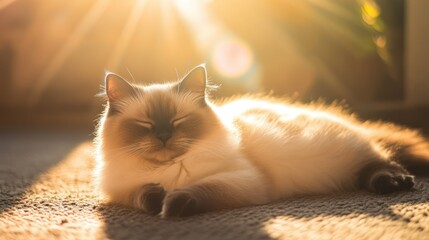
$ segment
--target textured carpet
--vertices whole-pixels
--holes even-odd
[[[429,178],[418,178],[415,192],[378,196],[364,192],[347,193],[325,196],[300,197],[267,205],[204,214],[188,218],[175,220],[164,220],[127,208],[102,204],[94,189],[92,175],[94,164],[89,136],[84,133],[4,132],[0,134],[0,239],[108,239],[244,239],[248,240],[255,239],[429,239]]]

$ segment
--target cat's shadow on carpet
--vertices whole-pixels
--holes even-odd
[[[97,210],[104,220],[104,232],[111,239],[128,239],[139,238],[144,239],[156,236],[160,239],[184,236],[192,238],[214,237],[218,236],[223,239],[225,234],[229,237],[225,239],[252,239],[271,238],[264,229],[267,222],[278,217],[286,217],[296,219],[310,219],[322,216],[346,216],[351,214],[358,215],[362,214],[371,217],[379,217],[395,221],[411,221],[403,216],[392,211],[392,206],[399,204],[412,205],[429,202],[429,196],[425,190],[429,182],[429,178],[419,178],[416,185],[416,189],[410,192],[402,192],[385,195],[377,195],[361,191],[350,193],[343,193],[332,195],[298,197],[265,205],[220,211],[202,214],[185,218],[173,219],[162,219],[158,216],[151,216],[137,210],[115,205],[99,205]]]

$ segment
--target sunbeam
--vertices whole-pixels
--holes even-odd
[[[146,2],[146,0],[136,0],[135,5],[122,31],[119,36],[119,39],[113,51],[108,64],[108,68],[112,70],[117,70],[120,63],[123,55],[136,29],[137,24],[138,24],[141,17],[142,12]]]
[[[52,59],[48,65],[44,70],[38,80],[38,84],[34,86],[34,88],[30,94],[28,101],[28,105],[36,105],[39,101],[41,96],[46,88],[52,80],[55,75],[59,70],[67,59],[67,58],[79,44],[82,40],[85,35],[92,29],[97,20],[101,17],[105,10],[110,4],[111,0],[99,0],[93,4],[93,5],[74,32],[70,36],[66,43],[62,47],[55,55]]]
[[[209,12],[207,12],[206,3],[202,1],[184,0],[174,0],[173,2],[178,10],[181,17],[186,22],[188,27],[191,31],[200,51],[204,52],[213,46],[214,42],[218,41],[226,32],[211,16]]]
[[[17,0],[2,0],[4,1],[0,1],[0,11],[6,8],[10,5],[16,1]]]
[[[30,239],[47,239],[43,234],[50,233],[54,233],[58,227],[58,223],[68,223],[79,229],[84,229],[85,235],[77,238],[94,239],[99,233],[99,228],[103,226],[96,214],[90,214],[86,211],[70,211],[70,209],[65,207],[71,198],[79,199],[79,201],[72,203],[81,207],[98,204],[102,201],[96,189],[92,172],[95,164],[93,157],[93,151],[91,142],[83,142],[78,145],[69,152],[64,158],[41,174],[29,185],[23,191],[22,195],[16,200],[15,205],[20,205],[22,209],[31,206],[26,212],[32,213],[26,217],[22,217],[25,213],[14,214],[14,208],[6,209],[4,213],[0,214],[0,226],[2,226],[0,233],[2,239],[25,239],[12,233],[21,231],[26,227],[33,229]],[[64,220],[71,216],[81,215],[80,220],[73,223]],[[6,226],[12,234],[8,236],[3,236]],[[43,225],[43,221],[40,219],[53,220],[51,224]],[[34,207],[41,202],[44,203],[44,207]],[[50,156],[49,151],[45,151],[44,155]]]
[[[395,33],[386,34],[387,24],[383,18],[383,7],[377,0],[352,0],[348,2],[307,0],[298,1],[288,0],[237,0],[233,1],[221,0],[135,0],[119,1],[103,0],[89,1],[81,0],[64,4],[60,1],[44,0],[43,4],[28,4],[21,8],[12,0],[0,1],[0,9],[8,7],[11,11],[0,19],[5,19],[1,30],[30,23],[27,29],[23,28],[22,38],[11,45],[14,54],[11,78],[11,102],[22,102],[22,106],[33,107],[53,103],[60,105],[60,101],[50,101],[65,94],[64,102],[73,102],[82,107],[91,99],[99,85],[96,81],[105,69],[124,75],[129,68],[138,82],[147,83],[174,80],[174,68],[182,75],[194,65],[205,62],[211,73],[213,82],[225,86],[215,94],[228,95],[246,92],[268,92],[274,89],[274,94],[293,95],[297,93],[304,98],[322,97],[325,93],[353,100],[374,98],[379,85],[387,85],[392,77],[378,69],[393,67],[391,38]],[[400,70],[398,70],[396,86],[401,86]],[[82,93],[81,98],[71,93],[78,90]],[[19,17],[31,12],[35,12],[34,16]]]
[[[234,79],[241,80],[246,79],[246,86],[247,90],[254,90],[257,86],[259,74],[255,71],[256,65],[253,49],[247,43],[232,32],[227,30],[224,26],[215,19],[207,9],[210,2],[206,1],[200,1],[197,3],[191,0],[175,0],[174,2],[181,16],[186,22],[191,31],[197,45],[200,51],[206,54],[205,57],[208,63],[213,65],[215,71],[221,76],[230,80]]]

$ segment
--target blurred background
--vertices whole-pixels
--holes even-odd
[[[66,128],[85,127],[92,129],[103,102],[95,96],[100,90],[106,70],[115,72],[132,81],[148,84],[176,80],[197,64],[206,62],[210,80],[223,86],[213,95],[221,97],[250,92],[264,92],[279,96],[288,96],[306,102],[323,98],[326,102],[340,101],[364,117],[386,119],[421,127],[426,123],[429,83],[429,46],[429,18],[425,12],[429,7],[429,2],[424,0],[198,0],[28,0],[0,0],[0,123],[2,128],[21,126],[33,127],[38,126]]]

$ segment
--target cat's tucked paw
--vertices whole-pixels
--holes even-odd
[[[183,217],[192,215],[198,213],[198,207],[197,200],[193,197],[192,197],[190,193],[186,191],[177,190],[168,194],[164,200],[164,204],[162,212],[162,217],[166,218],[175,217]]]
[[[147,184],[142,187],[141,208],[147,213],[155,215],[161,212],[163,201],[166,194],[166,193],[163,187],[159,184],[151,183],[153,184]]]
[[[412,189],[415,183],[414,180],[414,176],[400,173],[382,173],[376,176],[375,176],[372,182],[372,186],[374,191],[379,194],[385,194],[399,191],[408,190]]]

